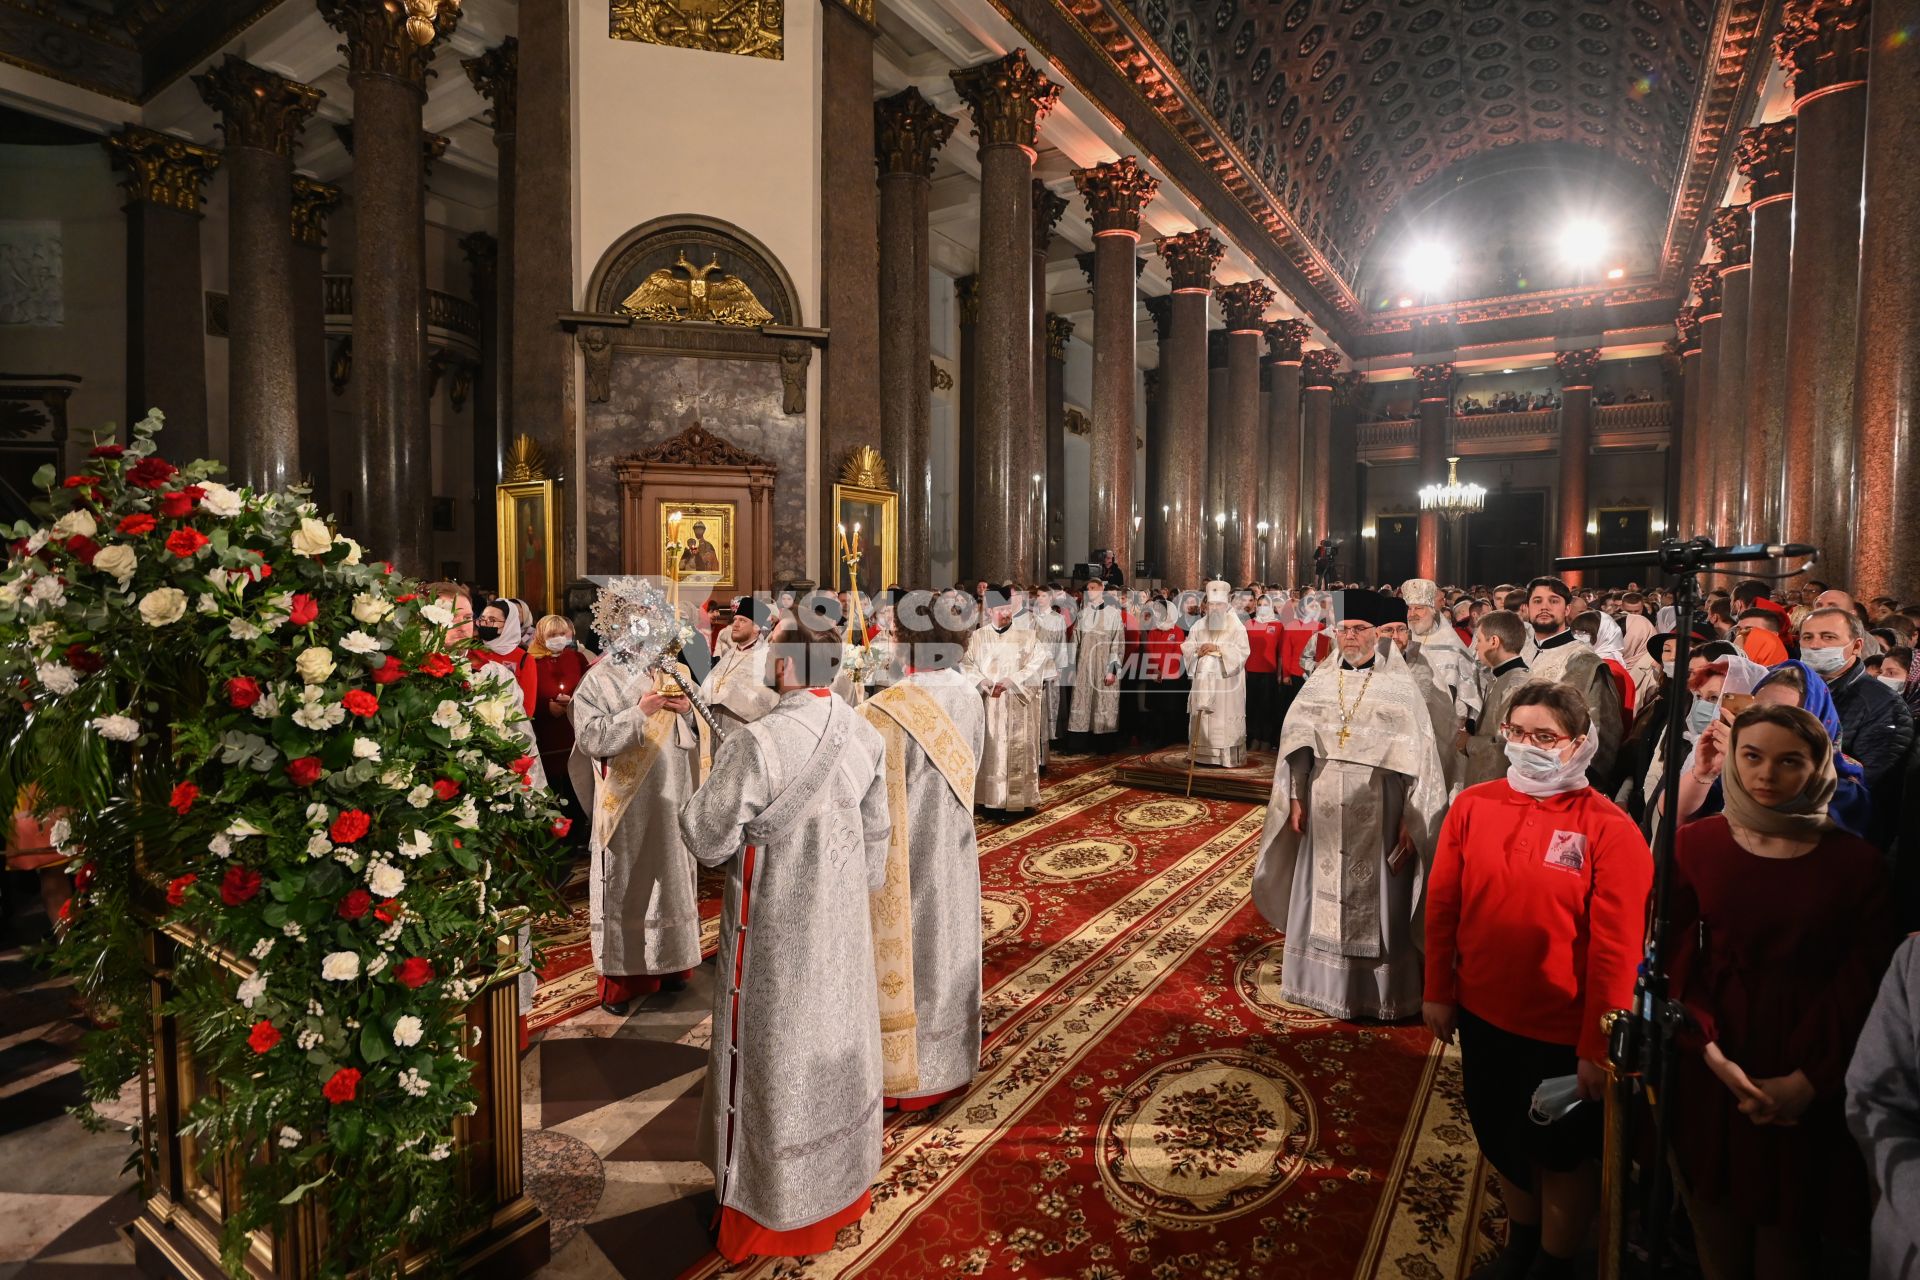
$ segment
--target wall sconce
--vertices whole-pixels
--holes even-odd
[[[1376,537],[1376,529],[1374,525],[1369,525],[1362,528],[1360,532],[1363,539],[1372,539]]]

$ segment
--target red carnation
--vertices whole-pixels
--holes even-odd
[[[250,708],[258,702],[261,696],[260,686],[254,678],[246,676],[238,676],[229,679],[225,686],[230,705],[235,708],[241,709]]]
[[[572,823],[572,818],[563,816],[555,820],[551,826],[552,833],[555,837],[564,838],[569,834]]]
[[[104,668],[104,661],[83,643],[76,642],[65,649],[64,658],[68,665],[83,673],[92,674]]]
[[[209,542],[207,536],[193,528],[180,528],[171,533],[166,540],[167,549],[179,558],[190,558]]]
[[[337,1070],[334,1074],[323,1086],[323,1094],[330,1103],[337,1105],[354,1100],[361,1075],[359,1069],[344,1067]]]
[[[271,565],[264,562],[257,566],[250,567],[248,572],[251,579],[263,581],[271,577],[273,573]],[[264,556],[261,552],[255,551],[254,554]]]
[[[170,906],[177,907],[183,905],[188,888],[197,882],[198,876],[192,872],[171,880],[167,892],[167,900]]]
[[[178,491],[161,495],[160,504],[162,514],[171,518],[185,518],[191,514],[194,506],[204,495],[205,490],[198,486],[188,486]]]
[[[331,825],[330,834],[334,842],[342,844],[351,843],[366,835],[371,825],[370,816],[357,808],[341,813]]]
[[[420,663],[417,670],[423,674],[433,677],[444,677],[452,672],[452,661],[443,653],[429,653]]]
[[[530,756],[522,756],[514,761],[510,766],[512,772],[525,776],[530,772],[535,762],[534,758]]]
[[[405,911],[403,903],[398,899],[388,899],[380,901],[372,910],[376,918],[383,923],[391,924],[395,921],[404,917]]]
[[[125,447],[117,444],[108,444],[95,447],[89,451],[88,457],[99,458],[117,459],[123,456],[125,452]]]
[[[281,1041],[281,1034],[271,1021],[263,1019],[255,1023],[247,1040],[248,1046],[257,1054],[265,1054],[276,1046]]]
[[[395,978],[403,985],[411,989],[417,989],[434,979],[434,972],[431,963],[423,957],[409,957],[394,968]]]
[[[317,619],[319,611],[317,603],[310,594],[303,593],[293,595],[290,607],[290,620],[293,625],[300,626],[308,625]]]
[[[99,543],[83,535],[74,535],[65,541],[66,550],[84,565],[91,566],[100,549]]]
[[[438,778],[432,784],[434,793],[440,801],[450,801],[460,794],[460,783],[444,778]]]
[[[153,531],[157,524],[156,518],[148,513],[140,512],[124,516],[116,526],[117,532],[131,536],[139,536]]]
[[[223,878],[220,891],[223,903],[230,908],[242,905],[258,894],[263,878],[258,871],[233,863],[228,868]]]
[[[340,901],[337,908],[338,915],[343,919],[354,920],[362,918],[372,906],[372,895],[365,889],[355,888],[347,893]]]
[[[178,814],[183,817],[187,815],[201,792],[199,787],[191,781],[183,781],[175,786],[172,790],[169,806]]]
[[[378,684],[385,685],[393,683],[403,678],[406,673],[405,664],[394,655],[387,655],[384,660],[382,666],[372,671],[372,679]]]
[[[402,604],[410,602],[418,598],[418,594],[411,592],[395,596],[395,603]]]
[[[96,873],[96,862],[88,861],[80,866],[75,873],[73,886],[75,893],[84,893],[90,885]]]
[[[63,488],[70,490],[90,487],[97,483],[97,478],[86,475],[67,476],[63,481]]]
[[[127,473],[126,478],[129,484],[151,490],[160,488],[177,473],[178,468],[161,458],[149,456],[138,461]]]
[[[347,692],[342,697],[341,704],[351,714],[364,718],[370,718],[379,711],[379,700],[365,690],[354,689]]]
[[[291,760],[286,767],[286,773],[297,787],[309,787],[315,784],[323,774],[322,763],[318,757],[308,756]]]

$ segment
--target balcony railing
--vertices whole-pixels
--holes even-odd
[[[478,306],[470,300],[437,290],[429,289],[426,301],[426,324],[431,345],[477,352],[480,335],[480,316]],[[324,277],[325,310],[330,334],[350,332],[353,307],[353,276],[345,274],[330,274]]]
[[[1447,425],[1447,453],[1463,456],[1552,452],[1559,447],[1560,410],[1545,410],[1451,416]],[[1672,425],[1672,403],[1660,401],[1595,407],[1593,414],[1594,445],[1598,450],[1655,449],[1669,441]],[[1418,454],[1418,422],[1414,419],[1360,422],[1357,431],[1358,457],[1369,462],[1412,460]]]

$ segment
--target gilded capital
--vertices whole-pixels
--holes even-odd
[[[1160,238],[1156,247],[1164,262],[1173,290],[1211,290],[1213,270],[1224,253],[1225,245],[1204,228]]]
[[[324,248],[326,243],[326,218],[329,212],[341,202],[342,188],[295,173],[292,180],[291,235],[297,243],[316,248]]]
[[[1742,130],[1734,154],[1735,164],[1751,184],[1750,199],[1759,200],[1792,193],[1796,119],[1791,116],[1777,121],[1765,123]]]
[[[1224,285],[1216,290],[1227,329],[1231,332],[1254,331],[1264,331],[1264,313],[1275,297],[1275,291],[1263,281],[1254,280]]]
[[[1302,386],[1309,389],[1318,388],[1331,389],[1339,364],[1339,353],[1331,348],[1304,352],[1302,359]]]
[[[979,278],[977,274],[969,274],[956,279],[954,283],[959,310],[959,322],[964,325],[972,325],[978,323],[979,313]]]
[[[1033,240],[1036,253],[1044,253],[1051,241],[1055,230],[1069,203],[1064,197],[1059,196],[1039,180],[1035,179],[1032,186]]]
[[[191,213],[197,212],[204,197],[201,186],[222,162],[219,152],[172,136],[128,124],[103,140],[114,169],[122,173],[121,184],[131,204],[151,204]]]
[[[1270,359],[1277,362],[1300,362],[1303,357],[1303,344],[1310,335],[1310,326],[1302,320],[1294,318],[1283,318],[1265,325],[1265,334]]]
[[[1563,387],[1571,388],[1591,385],[1601,359],[1601,351],[1595,347],[1558,352],[1555,357],[1555,363]]]
[[[1066,345],[1074,333],[1075,326],[1069,318],[1049,312],[1046,317],[1046,351],[1049,359],[1063,362],[1066,358]]]
[[[1363,397],[1366,380],[1365,374],[1357,370],[1348,370],[1335,375],[1333,382],[1334,391],[1333,403],[1336,408],[1350,409],[1359,405]]]
[[[490,103],[490,122],[496,135],[513,135],[517,127],[517,37],[507,37],[501,44],[475,57],[463,59],[461,65],[475,90]]]
[[[1707,233],[1719,248],[1720,254],[1719,268],[1723,271],[1729,267],[1750,262],[1750,243],[1751,221],[1749,207],[1745,203],[1720,207],[1709,219]]]
[[[1451,399],[1455,368],[1452,363],[1441,362],[1416,366],[1413,372],[1419,398],[1423,400]]]
[[[1163,344],[1168,340],[1170,332],[1172,295],[1155,295],[1144,297],[1143,305],[1153,323],[1157,341]]]
[[[1786,0],[1773,48],[1776,58],[1792,77],[1792,91],[1797,98],[1844,83],[1863,81],[1867,75],[1870,34],[1870,5],[1868,0]]]
[[[874,103],[876,158],[881,175],[903,174],[930,178],[934,171],[937,154],[949,139],[958,123],[956,119],[939,111],[915,88],[910,87]]]
[[[1024,49],[1017,49],[1004,57],[949,73],[954,86],[972,110],[975,134],[981,149],[997,146],[1019,146],[1030,150],[1036,145],[1039,123],[1057,102],[1061,90],[1028,63]]]
[[[449,136],[423,131],[422,140],[422,158],[423,172],[430,174],[433,164],[443,157],[450,144],[451,140]]]
[[[1135,157],[1127,156],[1114,161],[1073,171],[1074,180],[1086,206],[1095,235],[1111,232],[1139,233],[1141,212],[1159,191],[1159,180],[1144,171]]]
[[[1676,341],[1679,354],[1686,354],[1698,350],[1700,346],[1700,326],[1697,306],[1681,307],[1675,318]]]
[[[446,1],[436,5],[430,18],[410,19],[408,7],[393,0],[316,0],[323,19],[344,36],[349,74],[386,76],[406,82],[424,94],[427,71],[437,44],[451,34],[458,22],[459,9]],[[408,27],[415,22],[432,31],[430,40],[419,43]]]
[[[220,63],[191,78],[202,99],[219,114],[226,147],[260,150],[290,158],[299,135],[324,95],[316,88],[286,79],[229,53]]]
[[[1702,318],[1720,314],[1722,307],[1718,264],[1703,263],[1691,273],[1690,284],[1698,300],[1695,315]]]

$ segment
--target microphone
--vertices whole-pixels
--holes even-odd
[[[1695,568],[1706,565],[1770,560],[1785,558],[1816,558],[1819,550],[1812,545],[1791,543],[1749,544],[1719,548],[1703,537],[1688,541],[1668,539],[1650,550],[1555,558],[1553,562],[1555,569],[1661,567],[1673,571],[1685,565]]]

